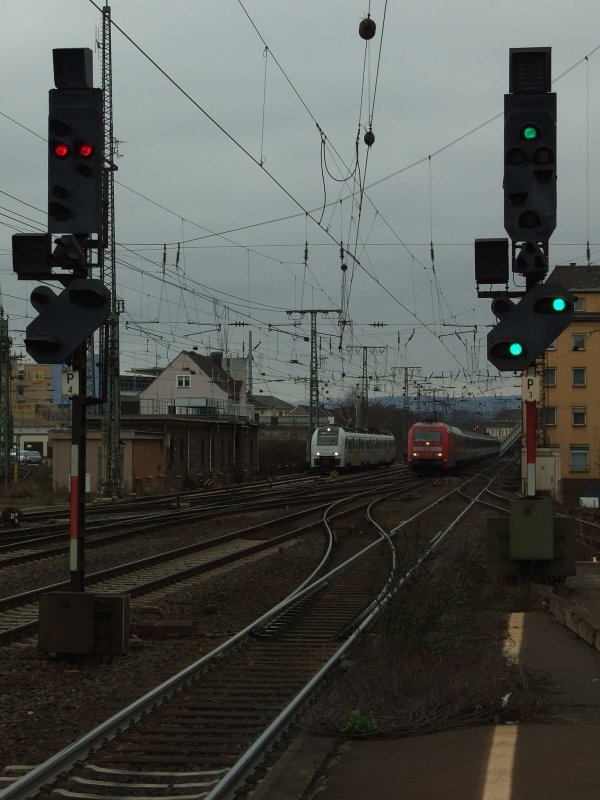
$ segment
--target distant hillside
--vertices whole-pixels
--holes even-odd
[[[412,397],[408,398],[407,410],[413,415],[432,416],[442,419],[456,415],[481,415],[489,419],[498,417],[505,413],[511,415],[521,409],[521,396],[480,397],[454,398],[450,397],[422,395],[419,399]],[[404,397],[380,397],[374,395],[369,398],[369,404],[395,408],[402,410],[406,407]],[[327,406],[330,408],[345,404],[342,399],[336,400],[327,400]]]

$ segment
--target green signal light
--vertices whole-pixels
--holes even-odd
[[[525,140],[529,141],[533,141],[539,137],[539,131],[537,127],[533,125],[526,125],[522,130],[522,135]]]
[[[523,353],[523,347],[521,343],[517,342],[510,342],[508,349],[509,354],[513,357],[520,357]]]
[[[556,297],[558,298],[553,298],[552,303],[552,308],[555,312],[560,313],[565,311],[567,307],[567,304],[564,298],[560,297]]]

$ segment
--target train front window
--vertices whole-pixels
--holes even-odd
[[[418,430],[414,431],[413,438],[415,441],[419,441],[438,442],[442,440],[442,435],[441,431],[433,430]]]
[[[324,427],[318,429],[317,434],[317,446],[334,445],[338,445],[338,429],[333,427]]]

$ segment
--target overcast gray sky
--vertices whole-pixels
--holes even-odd
[[[320,376],[331,396],[345,395],[361,378],[363,347],[367,349],[372,397],[401,393],[405,366],[436,387],[453,387],[454,394],[515,392],[513,376],[503,377],[486,360],[485,337],[493,321],[489,300],[478,300],[474,282],[473,239],[503,235],[503,96],[508,90],[508,48],[552,46],[552,73],[558,104],[558,225],[551,241],[551,263],[587,263],[586,244],[590,242],[592,264],[599,261],[600,153],[600,9],[597,0],[525,0],[398,3],[321,0],[228,0],[219,3],[185,0],[113,0],[112,19],[135,43],[112,28],[114,133],[119,142],[116,181],[117,288],[125,306],[121,328],[122,370],[167,364],[182,348],[247,354],[250,330],[255,348],[254,390],[296,401],[308,396],[309,318],[286,313],[294,309],[342,309],[346,323],[342,339],[337,314],[319,315]],[[42,231],[46,226],[48,90],[53,87],[52,48],[92,47],[101,40],[101,12],[90,0],[23,0],[3,6],[0,58],[0,129],[2,137],[0,195],[0,289],[17,354],[23,352],[23,330],[36,314],[28,299],[34,283],[18,282],[12,272],[11,235],[17,231]],[[368,46],[358,35],[359,22],[369,11],[378,29]],[[371,123],[376,140],[369,152],[362,138]],[[340,243],[356,257],[345,256],[346,272],[341,270]],[[99,52],[94,61],[95,85],[101,85]]]

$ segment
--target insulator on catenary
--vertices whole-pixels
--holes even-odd
[[[361,38],[365,40],[369,40],[373,38],[375,34],[376,30],[376,25],[374,21],[368,16],[361,21],[359,25],[359,34]]]

